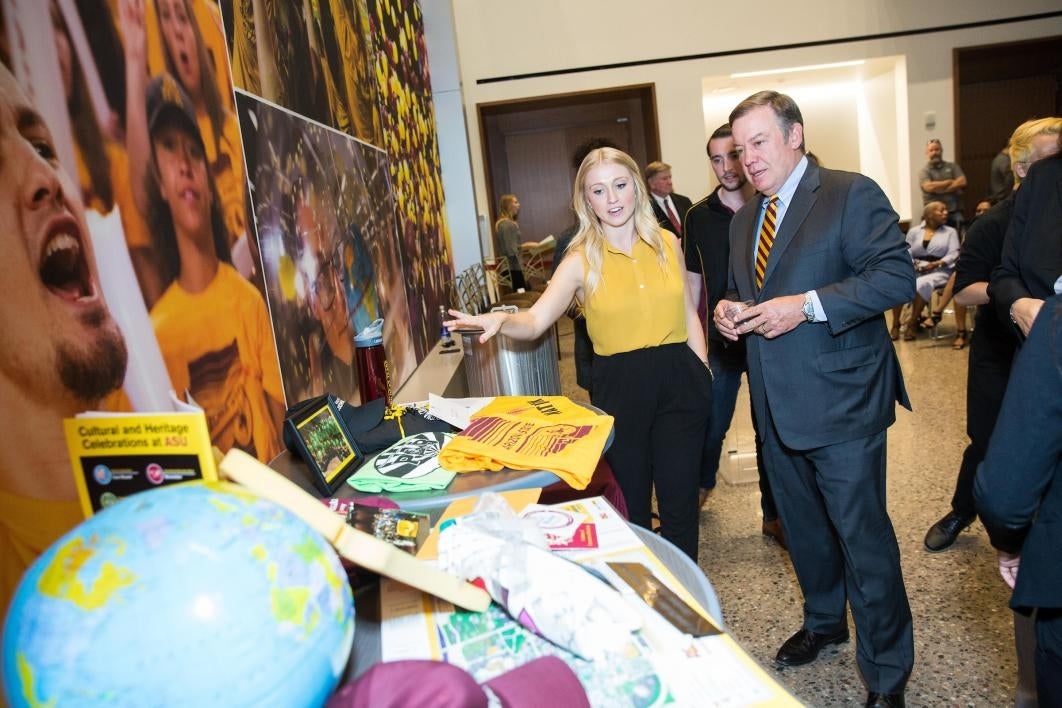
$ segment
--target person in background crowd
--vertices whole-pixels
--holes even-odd
[[[294,185],[292,199],[292,218],[301,249],[307,254],[302,260],[312,270],[306,275],[310,281],[307,288],[310,314],[320,325],[322,331],[313,333],[308,339],[311,390],[313,395],[332,393],[348,400],[356,398],[355,392],[357,388],[354,365],[354,339],[356,332],[348,307],[342,280],[342,264],[336,254],[334,226],[322,212],[320,198],[316,192],[323,187],[305,178],[298,178]]]
[[[993,270],[1000,264],[1005,236],[1014,211],[1014,192],[1019,191],[1030,166],[1057,151],[1062,118],[1053,117],[1024,122],[1013,132],[1008,144],[1008,152],[1014,164],[1014,189],[1009,196],[972,222],[956,268],[956,306],[977,306],[976,321],[967,369],[966,428],[970,441],[963,453],[949,512],[928,529],[923,543],[927,551],[940,552],[952,547],[961,532],[972,523],[976,515],[974,495],[974,476],[985,455],[999,413],[1017,346],[1017,339],[1010,324],[1000,319],[988,296],[988,286]],[[1014,621],[1018,671],[1015,705],[1021,708],[1037,705],[1032,656],[1035,644],[1031,619],[1015,612]]]
[[[918,179],[922,192],[924,206],[931,201],[942,201],[948,210],[948,225],[956,230],[960,235],[960,242],[963,234],[962,193],[968,182],[960,166],[955,163],[943,160],[943,148],[940,140],[935,138],[928,141],[926,147],[927,162],[920,171]]]
[[[904,336],[905,341],[914,340],[920,323],[923,328],[932,328],[935,323],[932,316],[922,321],[922,311],[931,301],[933,291],[946,285],[950,278],[959,255],[959,238],[956,230],[946,224],[948,211],[942,201],[932,201],[924,206],[922,223],[907,230],[906,239],[916,274],[916,294],[912,304],[910,318]],[[893,309],[892,326],[889,337],[894,340],[898,338],[902,306]],[[964,338],[961,346],[965,346],[965,331],[961,330],[957,333],[957,338]]]
[[[766,465],[793,566],[804,597],[803,627],[781,645],[775,661],[785,667],[813,662],[824,647],[849,640],[846,605],[850,605],[857,632],[857,661],[868,688],[867,707],[904,706],[904,690],[914,663],[912,619],[900,567],[899,550],[885,500],[886,431],[895,419],[895,403],[910,406],[896,354],[889,340],[883,312],[913,297],[914,275],[896,214],[879,186],[865,176],[813,166],[805,159],[804,124],[798,105],[785,94],[765,90],[746,98],[731,112],[729,123],[748,178],[763,197],[750,200],[735,216],[731,226],[730,293],[714,308],[715,325],[731,342],[746,337],[751,398],[763,444]],[[742,300],[756,303],[739,309]]]
[[[990,166],[989,185],[987,199],[991,206],[998,203],[1011,194],[1015,185],[1015,179],[1006,145],[993,159]]]
[[[0,209],[0,230],[5,256],[0,261],[0,401],[0,420],[6,440],[18,443],[0,446],[0,623],[24,571],[51,544],[83,519],[66,449],[62,419],[99,407],[100,402],[123,384],[128,356],[125,341],[103,298],[80,190],[60,166],[48,126],[8,69],[0,65],[0,186],[5,200]]]
[[[1062,239],[1058,238],[1062,214],[1062,153],[1056,152],[1054,156],[1040,161],[1029,169],[1021,191],[1016,199],[1011,227],[1007,235],[1000,265],[993,273],[988,293],[997,307],[1001,318],[1012,320],[1021,338],[1026,336],[1042,305],[1044,299],[1062,291]]]
[[[663,536],[695,560],[698,553],[697,483],[712,397],[705,342],[693,299],[686,294],[682,253],[676,237],[658,226],[651,211],[647,188],[638,175],[637,166],[627,154],[609,147],[592,150],[580,165],[573,190],[573,208],[579,217],[580,230],[541,298],[529,310],[515,314],[500,312],[471,316],[451,309],[454,319],[444,323],[451,328],[483,328],[482,342],[499,333],[518,339],[536,339],[566,311],[573,298],[582,303],[595,353],[593,370],[594,404],[615,418],[615,440],[605,455],[625,496],[631,522],[650,529],[652,492],[655,486]]]
[[[730,256],[729,228],[734,214],[750,199],[755,190],[744,174],[728,123],[715,130],[706,145],[709,163],[720,184],[711,194],[694,205],[687,213],[684,226],[687,287],[691,295],[702,303],[697,312],[712,312],[727,291]],[[742,374],[747,372],[746,354],[744,341],[730,342],[719,333],[713,320],[707,323],[708,356],[713,375],[713,409],[702,459],[699,502],[702,508],[716,483],[723,443],[733,417]],[[758,431],[755,435],[756,455],[761,496],[762,534],[773,538],[785,549],[785,542],[762,456],[762,443]]]
[[[687,212],[692,205],[691,201],[688,197],[674,192],[672,181],[671,166],[661,161],[655,161],[647,165],[645,171],[645,180],[651,195],[650,202],[654,216],[661,227],[674,233],[682,244],[683,232],[682,226]]]
[[[128,160],[124,147],[110,139],[101,128],[92,107],[84,74],[64,19],[56,2],[51,2],[50,10],[61,77],[72,129],[78,169],[78,179],[86,207],[106,216],[117,205],[120,210],[122,227],[132,263],[146,306],[150,308],[161,293],[162,288],[146,224],[135,202],[130,182]]]
[[[1062,540],[1062,526],[1057,522],[1062,511],[1062,298],[1053,295],[1044,302],[1017,357],[985,459],[975,477],[974,490],[976,505],[998,555],[999,572],[1013,592],[1009,605],[1024,616],[1035,612],[1035,666],[1037,697],[1040,706],[1062,706],[1062,565],[1058,561]]]
[[[517,221],[520,209],[520,203],[515,194],[503,194],[500,200],[499,207],[499,218],[495,223],[495,232],[500,254],[507,259],[514,291],[526,288],[526,283],[520,258],[520,252],[522,240],[522,234]]]

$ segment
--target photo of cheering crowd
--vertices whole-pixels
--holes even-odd
[[[298,401],[327,392],[356,403],[360,400],[354,364],[354,336],[377,318],[384,317],[384,346],[393,369],[393,386],[399,385],[416,366],[409,334],[401,255],[398,251],[383,152],[238,91],[237,99],[253,186],[252,191],[266,283],[288,398]]]

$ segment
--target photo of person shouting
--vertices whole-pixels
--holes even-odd
[[[224,451],[236,446],[266,462],[280,451],[280,433],[284,408],[284,398],[270,320],[263,296],[229,264],[229,236],[190,100],[172,76],[164,74],[149,82],[146,102],[151,149],[148,181],[149,219],[165,281],[170,283],[149,314],[176,393],[205,409],[212,442]]]
[[[83,519],[67,454],[62,419],[99,406],[103,399],[122,385],[127,363],[126,344],[104,300],[79,189],[59,164],[50,130],[12,74],[0,64],[0,232],[5,257],[0,260],[0,332],[0,421],[7,444],[0,447],[0,618],[4,613],[23,572],[48,546]]]

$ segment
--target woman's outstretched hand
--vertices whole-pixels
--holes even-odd
[[[497,334],[508,317],[508,313],[502,311],[486,313],[479,315],[469,315],[454,309],[448,309],[449,314],[455,319],[448,320],[443,323],[450,331],[466,329],[484,329],[483,333],[479,338],[480,343],[484,343]]]

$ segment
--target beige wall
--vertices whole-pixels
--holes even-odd
[[[1057,18],[878,40],[525,79],[477,85],[477,80],[534,72],[860,36],[1058,11],[1057,0],[1013,0],[1005,4],[983,0],[937,4],[948,11],[933,16],[916,0],[807,0],[798,6],[771,2],[751,12],[748,5],[682,0],[659,4],[632,1],[605,3],[564,0],[452,0],[476,203],[483,214],[487,200],[475,105],[480,103],[655,82],[662,155],[672,166],[677,191],[696,199],[707,192],[711,183],[703,149],[706,136],[701,86],[706,77],[763,69],[894,56],[905,58],[908,146],[883,142],[873,147],[857,136],[856,150],[873,164],[875,150],[883,164],[886,151],[906,149],[909,174],[899,175],[894,167],[884,172],[908,198],[894,198],[902,217],[910,216],[910,204],[920,204],[914,173],[924,161],[923,145],[929,136],[943,139],[946,157],[953,155],[952,49],[1062,34],[1062,18]],[[887,88],[876,83],[865,106],[871,111],[882,111]],[[926,112],[934,112],[937,126],[930,131],[923,126]],[[809,134],[822,135],[823,126],[809,122]],[[784,83],[766,83],[761,88],[787,89]],[[903,86],[892,92],[900,97]]]

